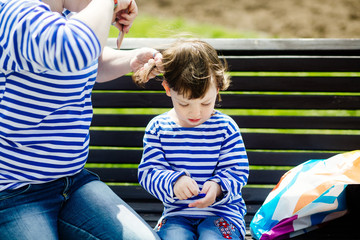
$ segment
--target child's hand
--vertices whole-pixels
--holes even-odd
[[[185,176],[181,176],[176,182],[174,186],[174,192],[175,196],[181,200],[185,200],[193,196],[199,195],[198,194],[199,192],[199,188],[196,182],[196,181],[189,177],[184,175]]]
[[[221,188],[219,184],[213,181],[206,181],[204,185],[202,191],[199,193],[204,193],[206,194],[205,197],[194,202],[189,204],[188,206],[191,207],[203,208],[207,207],[211,205],[215,202],[216,198],[222,194]]]

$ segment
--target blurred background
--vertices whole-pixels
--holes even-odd
[[[174,37],[181,33],[190,35],[194,37],[217,38],[360,38],[360,0],[136,0],[139,8],[139,14],[130,33],[125,37]],[[110,36],[117,37],[117,32],[113,27]]]

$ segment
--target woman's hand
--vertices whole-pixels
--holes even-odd
[[[155,77],[161,73],[162,71],[162,54],[155,50],[156,49],[148,48],[141,48],[137,50],[137,54],[131,59],[130,66],[132,70],[134,73],[138,71],[150,71],[150,73],[145,81],[146,82],[150,79]]]
[[[122,32],[124,33],[128,33],[131,27],[133,22],[138,14],[138,8],[136,3],[135,0],[118,0],[118,4],[114,11],[113,21],[113,25],[117,28]]]
[[[189,204],[188,206],[191,207],[203,208],[207,207],[211,205],[216,201],[216,197],[220,196],[222,193],[221,188],[219,184],[213,181],[206,181],[204,185],[202,191],[201,190],[200,194],[202,193],[206,194],[204,198],[197,200],[194,202]]]
[[[98,69],[97,82],[105,82],[113,80],[118,78],[130,72],[135,72],[139,69],[144,69],[144,65],[149,66],[149,62],[156,65],[154,69],[153,67],[150,73],[152,78],[160,74],[160,70],[162,61],[162,55],[156,50],[152,48],[143,48],[131,50],[116,50],[109,47],[105,47],[102,54],[99,59],[98,64]]]
[[[175,196],[181,200],[185,200],[193,196],[194,196],[198,195],[199,191],[199,188],[195,180],[187,176],[183,175],[177,180],[174,186],[174,192]]]

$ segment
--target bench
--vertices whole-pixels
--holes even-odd
[[[242,191],[249,211],[245,218],[248,227],[252,218],[268,194],[287,170],[309,159],[324,159],[342,152],[359,149],[360,141],[360,39],[205,39],[217,49],[220,55],[228,61],[233,82],[230,88],[222,94],[222,101],[219,110],[232,116],[238,124],[242,132],[250,164],[250,174],[248,184]],[[131,76],[127,75],[117,80],[95,85],[92,97],[94,109],[94,116],[91,129],[91,145],[87,168],[99,174],[102,180],[109,184],[113,190],[143,217],[151,226],[155,225],[162,212],[162,204],[139,186],[137,179],[137,166],[141,158],[143,133],[146,125],[154,116],[171,108],[171,101],[165,94],[159,82],[151,80],[145,89],[137,87],[132,83]],[[353,239],[356,233],[355,222],[350,215],[329,223],[329,226],[298,237],[295,239]],[[160,48],[174,39],[124,39],[122,49],[130,49],[146,46]],[[115,47],[115,39],[109,39],[108,46]],[[248,231],[247,239],[252,239]]]

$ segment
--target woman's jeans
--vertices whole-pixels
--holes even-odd
[[[163,219],[160,224],[157,225],[156,229],[158,232],[158,234],[162,240],[213,240],[230,239],[239,240],[243,239],[238,229],[231,223],[222,218],[217,216],[202,218],[190,218],[177,216],[175,217],[168,217]]]
[[[48,183],[42,184],[30,185],[14,190],[6,190],[0,192],[0,240],[49,240],[62,239],[71,240],[96,239],[137,240],[142,239],[146,240],[159,239],[150,227],[124,202],[105,184],[99,180],[97,176],[85,170],[73,176],[64,178]]]

